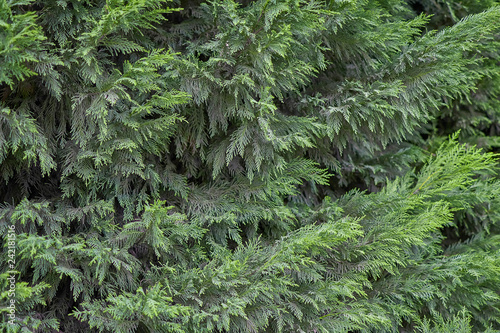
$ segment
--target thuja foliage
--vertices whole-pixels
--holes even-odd
[[[404,0],[307,0],[209,1],[187,0],[0,0],[0,229],[2,233],[1,294],[3,332],[494,332],[500,329],[500,182],[498,175],[500,69],[500,7],[497,1]],[[7,234],[15,226],[15,255]],[[15,297],[11,293],[12,275],[15,279]],[[8,306],[15,300],[15,314]]]

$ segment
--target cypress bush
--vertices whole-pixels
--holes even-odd
[[[498,150],[500,146],[500,2],[493,0],[205,0],[0,0],[0,198],[2,331],[7,332],[402,332],[500,332],[500,188]]]

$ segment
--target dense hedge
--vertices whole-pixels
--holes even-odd
[[[256,1],[198,0],[0,0],[0,174],[1,278],[2,329],[6,332],[492,332],[500,329],[500,187],[497,150],[500,145],[500,6],[493,0],[262,0]]]

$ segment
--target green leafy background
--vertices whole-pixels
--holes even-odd
[[[0,198],[2,331],[11,332],[495,332],[500,330],[500,185],[497,153],[500,146],[500,6],[496,0],[257,0],[178,0],[0,0]],[[10,270],[7,232],[12,224],[16,232],[16,318],[11,325],[8,315]]]

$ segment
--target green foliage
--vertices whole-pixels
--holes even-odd
[[[458,315],[453,317],[449,321],[445,321],[441,316],[433,325],[428,321],[424,321],[423,325],[417,328],[417,332],[428,333],[432,333],[434,332],[439,333],[452,332],[469,333],[473,331],[470,325],[470,317],[465,314],[467,313],[463,312]],[[490,332],[494,332],[494,330],[487,329],[484,333]]]
[[[183,332],[181,323],[176,322],[177,317],[190,315],[189,307],[171,304],[172,299],[168,297],[160,284],[157,284],[145,291],[141,287],[134,294],[126,292],[118,296],[111,296],[107,298],[105,302],[82,303],[82,307],[87,310],[81,311],[75,311],[74,315],[80,320],[88,321],[91,328],[97,327],[101,331],[130,332],[134,332],[142,325],[141,329],[160,332]],[[107,319],[109,315],[113,319]]]
[[[37,62],[36,54],[42,50],[40,43],[46,39],[43,34],[41,27],[36,25],[36,16],[34,12],[29,12],[23,13],[23,10],[19,10],[21,6],[29,3],[31,1],[14,1],[2,0],[0,3],[0,24],[1,28],[0,61],[2,64],[0,71],[0,84],[6,84],[12,89],[14,84],[14,80],[23,80],[24,78],[37,74],[26,65]]]
[[[498,132],[500,8],[497,1],[401,0],[326,1],[284,0],[235,1],[66,0],[0,1],[0,199],[2,332],[492,332],[500,330],[500,183],[498,177]],[[14,275],[16,314],[13,325],[8,321],[11,281]],[[15,227],[15,246],[7,235]],[[7,263],[15,258],[15,270]]]

